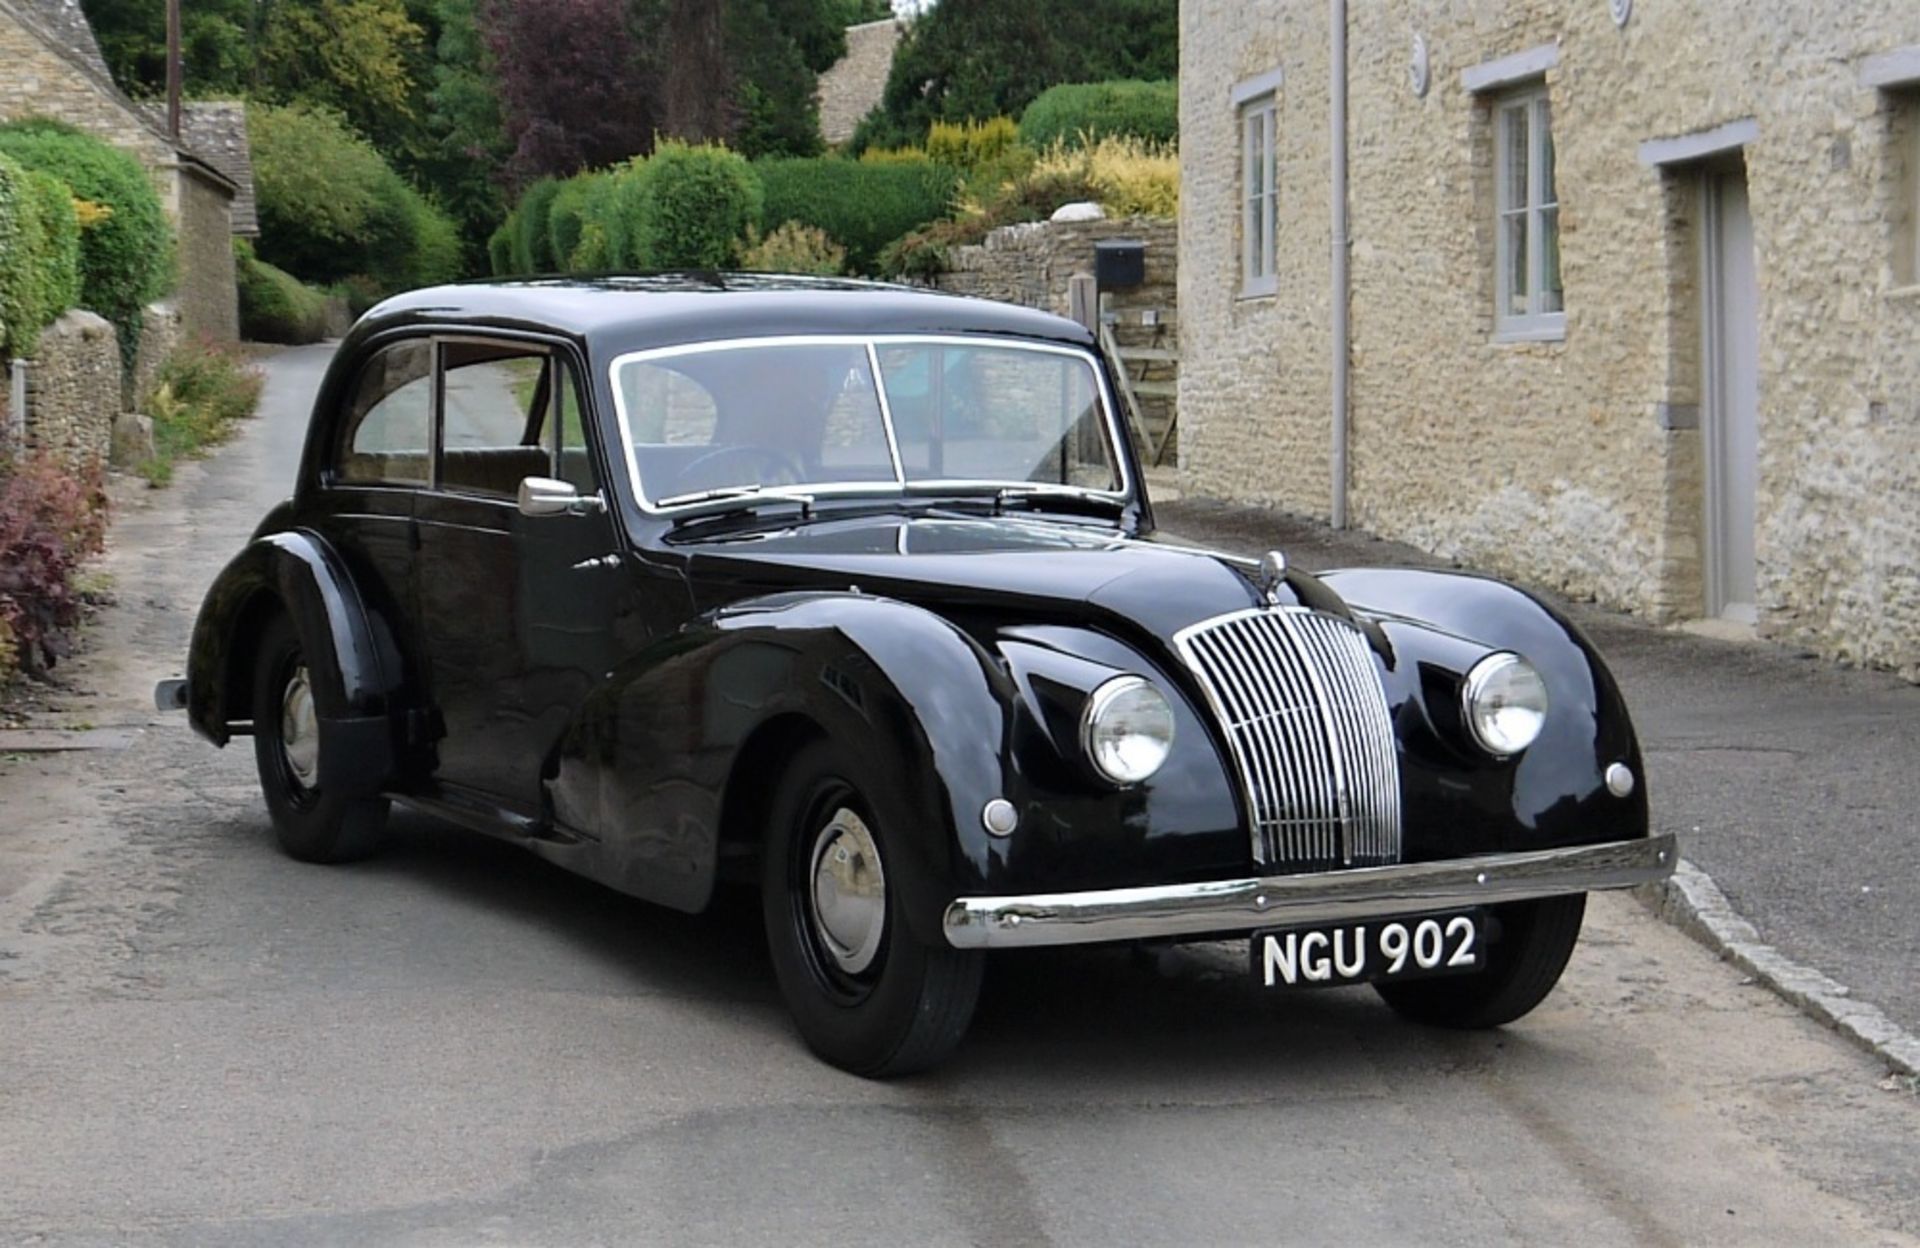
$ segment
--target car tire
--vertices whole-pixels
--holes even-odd
[[[305,659],[301,640],[291,621],[282,614],[267,628],[256,656],[253,713],[255,754],[262,790],[281,848],[291,857],[306,862],[339,863],[365,857],[376,848],[386,824],[390,804],[384,798],[348,797],[327,790],[320,781],[324,774],[314,705],[313,674]]]
[[[1486,968],[1471,974],[1398,983],[1376,983],[1377,992],[1396,1013],[1409,1020],[1433,1026],[1460,1029],[1481,1029],[1501,1026],[1525,1016],[1547,996],[1562,975],[1580,933],[1586,901],[1585,893],[1501,905],[1491,911],[1500,924],[1499,938],[1488,946]]]
[[[817,740],[802,748],[786,767],[776,790],[762,858],[762,910],[774,969],[783,996],[806,1044],[821,1059],[857,1075],[883,1079],[928,1069],[951,1055],[969,1027],[981,986],[984,954],[919,943],[909,931],[900,889],[888,883],[889,862],[900,861],[897,838],[912,821],[876,804],[877,786],[863,782],[864,770],[832,743]]]

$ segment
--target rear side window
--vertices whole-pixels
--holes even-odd
[[[425,486],[429,480],[431,463],[433,344],[423,339],[394,344],[377,352],[359,373],[335,458],[335,477],[344,482]]]

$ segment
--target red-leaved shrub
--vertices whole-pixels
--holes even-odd
[[[46,670],[68,651],[68,632],[80,619],[81,603],[73,584],[81,560],[102,549],[107,512],[102,470],[98,465],[77,473],[52,456],[31,451],[13,463],[0,458],[0,616],[22,669],[32,673]]]

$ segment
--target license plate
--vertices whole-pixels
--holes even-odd
[[[1473,972],[1484,968],[1485,911],[1479,909],[1419,916],[1255,932],[1250,946],[1255,982],[1266,988],[1345,985],[1385,979],[1396,980]]]

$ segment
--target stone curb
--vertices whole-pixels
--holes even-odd
[[[1819,972],[1796,963],[1762,941],[1756,928],[1735,911],[1725,896],[1706,873],[1683,858],[1671,879],[1633,890],[1636,896],[1659,916],[1747,972],[1784,999],[1886,1062],[1896,1072],[1920,1078],[1920,1038],[1904,1030],[1873,1005],[1853,1000],[1848,987]]]

